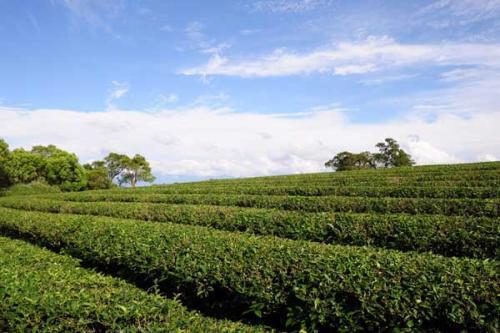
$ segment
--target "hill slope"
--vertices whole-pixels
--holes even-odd
[[[499,270],[500,219],[500,162],[488,163],[414,167],[408,168],[219,180],[138,188],[11,197],[0,198],[0,234],[14,238],[20,238],[56,251],[60,250],[82,260],[86,266],[94,267],[117,277],[124,277],[142,288],[154,286],[167,295],[178,295],[187,306],[215,317],[265,324],[278,329],[297,330],[302,327],[320,331],[377,331],[397,328],[453,331],[462,329],[484,331],[498,329],[499,307],[497,293],[500,287]]]

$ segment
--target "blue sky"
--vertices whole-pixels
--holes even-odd
[[[420,164],[500,159],[500,137],[496,130],[500,120],[500,0],[362,1],[314,0],[197,1],[53,0],[22,1],[0,0],[0,134],[14,147],[53,143],[76,152],[84,162],[98,158],[110,151],[129,153],[141,152],[151,160],[160,180],[169,180],[317,171],[321,171],[323,162],[338,151],[368,149],[388,135],[395,137],[411,152]]]

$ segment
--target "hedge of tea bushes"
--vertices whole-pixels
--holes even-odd
[[[280,209],[313,212],[399,213],[418,214],[433,214],[499,217],[500,199],[444,199],[422,198],[391,198],[387,197],[379,198],[357,197],[322,196],[318,197],[302,196],[276,196],[212,194],[208,195],[196,194],[159,194],[124,192],[120,193],[88,192],[53,194],[44,197],[69,201],[95,202],[99,201],[132,202],[144,202],[178,204],[196,204]]]
[[[397,177],[373,177],[366,179],[357,177],[347,178],[341,178],[333,180],[328,179],[322,180],[315,177],[308,179],[295,179],[276,181],[261,181],[229,180],[207,181],[194,183],[174,184],[168,185],[183,188],[195,186],[208,187],[259,186],[264,186],[268,185],[275,186],[291,186],[293,185],[306,186],[392,186],[396,185],[401,186],[419,186],[423,187],[436,186],[455,186],[494,187],[500,184],[499,176],[486,179],[466,179],[462,178],[450,179],[448,176],[441,179],[425,179],[427,180]]]
[[[496,218],[485,218],[433,215],[383,214],[343,213],[311,213],[295,211],[200,205],[177,205],[146,203],[96,202],[71,202],[31,198],[27,200],[16,198],[0,198],[0,206],[24,210],[58,213],[83,214],[141,220],[206,226],[229,231],[239,231],[263,235],[272,235],[284,238],[341,244],[364,245],[397,249],[404,251],[428,251],[447,256],[463,256],[479,258],[493,258],[500,259],[500,220]]]
[[[385,173],[381,169],[366,171],[359,170],[348,172],[329,172],[309,174],[246,178],[223,179],[197,182],[192,183],[205,184],[220,184],[224,183],[237,184],[266,184],[318,182],[318,183],[325,182],[335,183],[338,181],[376,181],[409,182],[417,182],[421,181],[425,182],[434,181],[483,181],[498,180],[500,172],[500,168],[496,170],[480,171],[461,171],[430,173],[423,173],[410,169],[405,172],[399,172]]]
[[[368,169],[344,171],[335,173],[331,171],[320,173],[322,175],[336,177],[349,177],[353,175],[370,175],[374,174],[385,175],[398,175],[425,174],[432,175],[464,173],[479,173],[483,172],[487,173],[492,172],[496,172],[500,170],[500,162],[487,162],[463,164],[422,165],[419,165],[411,167],[400,167],[388,168]],[[299,174],[270,176],[241,178],[250,180],[259,179],[275,179],[282,178],[305,177],[309,177],[317,175],[319,173],[301,173]]]
[[[292,180],[277,182],[270,182],[266,181],[256,182],[238,181],[233,179],[212,181],[204,181],[192,183],[178,183],[166,185],[156,185],[149,188],[168,186],[183,188],[195,186],[198,187],[215,187],[252,186],[256,185],[263,186],[269,185],[274,186],[290,186],[294,185],[307,186],[383,186],[402,186],[439,187],[455,187],[459,186],[476,187],[497,187],[500,183],[499,178],[484,180],[462,180],[464,179],[454,180],[447,179],[441,180],[421,180],[403,179],[400,177],[392,177],[388,178],[380,177],[374,177],[370,180],[356,179],[338,179],[334,181],[324,181],[313,178],[307,180],[297,181]]]
[[[500,289],[499,262],[492,260],[479,260],[347,246],[334,246],[269,237],[258,237],[242,233],[226,232],[202,227],[165,223],[149,223],[119,220],[110,218],[29,212],[0,208],[0,234],[23,238],[82,259],[88,264],[124,274],[130,279],[157,281],[159,289],[175,287],[181,298],[219,311],[228,316],[255,316],[271,322],[278,328],[318,330],[327,332],[380,331],[399,329],[415,330],[470,331],[496,331],[500,317],[498,293]]]
[[[305,173],[288,175],[284,175],[252,177],[235,179],[235,181],[243,180],[247,180],[251,181],[256,180],[266,180],[304,178],[314,178],[318,176],[325,177],[339,178],[357,176],[367,176],[376,174],[382,176],[391,176],[428,175],[448,175],[452,174],[483,173],[494,173],[500,171],[500,162],[488,162],[486,163],[457,164],[435,165],[425,165],[410,167],[382,168],[374,169],[355,170],[338,172],[329,171],[320,173]]]
[[[187,310],[177,301],[166,299],[156,294],[150,294],[124,281],[108,277],[80,267],[78,260],[70,257],[56,254],[21,241],[0,237],[0,332],[130,332],[134,331],[151,332],[256,332],[265,330],[227,321],[216,321]]]
[[[306,196],[347,196],[370,197],[397,197],[420,198],[496,198],[500,197],[500,187],[454,187],[450,186],[444,187],[399,186],[343,186],[321,185],[317,186],[313,185],[277,185],[279,186],[265,185],[227,186],[181,186],[170,185],[164,186],[143,187],[132,189],[114,189],[107,193],[150,193],[173,194],[238,194],[261,195],[283,195]]]

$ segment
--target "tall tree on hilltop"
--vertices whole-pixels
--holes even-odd
[[[372,154],[368,152],[354,153],[344,151],[336,155],[330,160],[325,163],[325,167],[330,167],[338,171],[354,170],[375,168],[375,163]]]
[[[108,176],[111,181],[115,180],[115,178],[119,176],[125,169],[130,158],[126,155],[110,152],[104,159],[104,165],[108,171]],[[100,163],[98,161],[93,163]]]
[[[393,167],[411,166],[415,164],[410,155],[401,149],[397,141],[391,138],[386,138],[384,142],[377,143],[376,146],[379,150],[379,152],[373,154],[367,151],[359,153],[352,153],[347,151],[341,152],[336,155],[330,160],[325,163],[325,167],[332,168],[337,171],[368,169],[380,167],[386,168]]]
[[[410,155],[401,149],[397,141],[391,138],[386,138],[384,142],[380,142],[375,145],[379,149],[379,153],[375,153],[374,156],[375,161],[381,165],[386,168],[392,167],[396,167],[411,166],[415,164]]]
[[[155,178],[150,171],[152,171],[148,161],[142,155],[136,154],[133,158],[129,158],[125,162],[125,167],[121,176],[120,183],[130,183],[131,187],[135,187],[139,181],[148,182],[153,182]]]

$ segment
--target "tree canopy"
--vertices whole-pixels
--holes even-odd
[[[376,153],[371,153],[367,151],[359,153],[353,153],[345,151],[339,153],[325,163],[325,167],[332,168],[338,171],[368,169],[380,167],[387,168],[394,167],[411,166],[415,164],[410,155],[404,151],[394,139],[390,138],[386,138],[384,142],[377,143],[376,146],[380,151]]]
[[[155,180],[149,163],[144,156],[137,154],[132,157],[122,154],[111,152],[102,160],[93,161],[82,166],[79,162],[78,157],[74,154],[61,149],[53,145],[40,145],[34,146],[29,150],[18,148],[11,151],[6,141],[0,138],[0,187],[6,187],[19,184],[30,184],[34,183],[55,186],[64,191],[75,191],[87,189],[106,189],[115,186],[114,182],[121,184],[130,184],[133,188],[140,182],[151,182]]]
[[[85,171],[80,164],[76,155],[60,149],[53,145],[47,146],[35,146],[29,151],[20,148],[16,149],[9,153],[8,158],[2,163],[8,177],[10,184],[28,183],[36,181],[44,181],[51,185],[59,186],[62,190],[73,191],[85,189],[87,184]]]
[[[384,168],[393,167],[411,166],[415,164],[410,155],[403,150],[397,142],[397,141],[391,138],[386,138],[384,142],[380,142],[375,145],[379,149],[379,153],[375,153],[374,158],[376,162],[381,164]]]
[[[110,153],[101,161],[95,161],[90,164],[85,165],[86,169],[89,170],[89,186],[91,189],[104,188],[110,188],[115,180],[120,185],[129,184],[134,188],[138,182],[152,182],[156,178],[152,175],[152,171],[148,161],[146,160],[144,156],[137,154],[131,158],[126,155],[115,153]],[[103,176],[105,172],[106,177]]]
[[[338,171],[365,169],[375,168],[375,163],[373,159],[372,154],[368,152],[357,153],[353,153],[345,151],[340,153],[339,153],[330,160],[325,163],[325,166],[333,168]]]
[[[103,162],[108,171],[108,176],[111,181],[115,180],[115,178],[119,176],[123,173],[130,158],[126,155],[111,152],[105,157]]]
[[[9,146],[4,140],[0,138],[0,187],[4,187],[8,186],[10,182],[8,174],[5,168],[5,165],[10,155]]]
[[[108,169],[106,167],[103,161],[94,161],[94,162],[82,165],[86,171],[87,175],[87,188],[92,190],[101,189],[107,189],[112,187],[113,185],[112,181],[109,177]]]
[[[129,183],[132,187],[136,186],[137,182],[141,181],[146,182],[153,182],[155,178],[152,174],[150,165],[147,161],[142,155],[136,154],[133,158],[129,158],[124,161],[124,168],[122,173],[121,182],[124,183]]]

